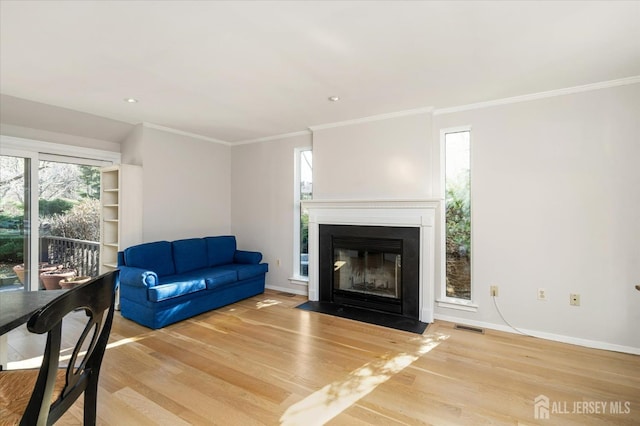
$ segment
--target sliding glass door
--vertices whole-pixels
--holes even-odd
[[[33,255],[31,242],[32,222],[32,194],[31,190],[32,172],[31,167],[33,158],[17,155],[1,155],[0,160],[0,291],[22,290],[35,272],[31,267]]]
[[[48,285],[53,282],[52,287],[57,287],[56,277],[79,279],[98,276],[100,229],[100,168],[89,164],[78,164],[78,159],[71,162],[67,159],[41,155],[38,168],[39,194],[38,205],[39,215],[39,260],[48,268],[56,267],[54,278],[40,279],[45,288],[52,288]]]
[[[65,284],[71,286],[75,281],[72,277],[95,277],[99,272],[100,211],[99,207],[100,185],[100,168],[119,161],[120,154],[97,150],[8,137],[0,135],[0,291],[38,290],[57,288]]]

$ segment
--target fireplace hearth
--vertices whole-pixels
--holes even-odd
[[[397,315],[415,320],[419,320],[419,283],[420,229],[415,227],[338,225],[319,225],[319,300],[342,306],[353,307]]]

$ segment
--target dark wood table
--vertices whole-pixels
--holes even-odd
[[[8,291],[0,292],[0,368],[4,369],[7,365],[8,345],[6,333],[27,322],[34,313],[48,303],[68,290],[48,290],[46,291]]]

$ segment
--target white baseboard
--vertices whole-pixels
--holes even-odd
[[[305,296],[309,295],[308,294],[307,288],[297,289],[288,287],[284,287],[271,285],[266,285],[265,287],[272,290],[289,293]]]
[[[640,348],[619,345],[606,342],[597,341],[567,336],[520,328],[521,331],[527,334],[538,338],[570,344],[591,348],[640,355]],[[455,323],[506,332],[510,333],[519,334],[513,329],[506,325],[490,323],[445,315],[435,314],[435,319]]]

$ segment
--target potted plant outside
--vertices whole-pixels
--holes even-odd
[[[59,282],[59,284],[62,289],[70,289],[74,287],[85,283],[91,280],[91,276],[73,276],[75,277],[71,277],[63,279]]]
[[[52,271],[45,272],[40,274],[40,278],[46,290],[52,290],[61,288],[60,281],[66,278],[70,278],[76,276],[76,271],[72,269],[66,268],[59,268]]]
[[[25,284],[25,269],[24,264],[18,264],[13,267],[13,271],[17,276],[20,283]],[[38,270],[39,275],[43,273],[55,270],[60,267],[59,265],[55,265],[44,262],[40,262],[39,265],[39,272]]]

